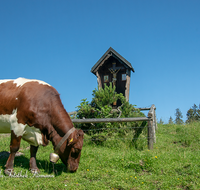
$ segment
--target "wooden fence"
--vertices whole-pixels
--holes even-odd
[[[147,117],[143,117],[125,118],[100,118],[82,119],[72,119],[72,122],[75,123],[106,123],[111,122],[109,123],[118,122],[127,122],[144,121],[148,121],[148,137],[147,135],[148,143],[148,147],[149,149],[153,149],[153,144],[156,143],[156,136],[155,132],[157,127],[156,116],[156,111],[155,113],[156,108],[155,105],[153,105],[149,108],[137,108],[142,111],[149,110],[148,115]],[[69,115],[73,115],[77,113],[78,112],[69,112]]]

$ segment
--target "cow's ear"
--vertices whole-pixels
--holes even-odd
[[[70,146],[74,144],[76,140],[76,138],[74,137],[76,137],[74,133],[76,132],[74,132],[71,134],[70,135],[67,140],[67,146]]]
[[[67,142],[67,146],[70,146],[74,144],[75,143],[75,139],[72,137],[70,138],[68,138]]]
[[[84,138],[84,133],[80,128],[77,133],[77,138],[81,137]]]
[[[67,146],[72,146],[74,144],[81,138],[83,139],[84,133],[83,131],[79,129],[80,130],[76,130],[78,131],[74,134],[74,133],[71,134],[67,140]]]

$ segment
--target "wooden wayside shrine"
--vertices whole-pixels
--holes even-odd
[[[131,72],[132,70],[134,73],[134,70],[130,62],[129,62],[118,53],[111,47],[105,52],[105,53],[97,62],[92,68],[91,71],[93,74],[97,76],[97,80],[99,88],[103,88],[106,83],[108,87],[111,81],[116,88],[116,93],[121,93],[125,96],[127,101],[129,101],[130,82]]]

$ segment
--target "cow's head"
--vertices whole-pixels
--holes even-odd
[[[76,172],[77,168],[78,169],[81,153],[82,148],[83,144],[83,140],[84,132],[81,130],[75,130],[68,138],[66,142],[60,147],[59,156],[64,164],[67,166],[67,170],[68,170],[71,172]]]

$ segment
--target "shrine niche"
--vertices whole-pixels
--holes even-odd
[[[131,64],[124,58],[119,54],[112,48],[110,47],[106,52],[98,61],[92,68],[91,71],[93,74],[97,76],[97,80],[99,88],[104,88],[104,84],[110,85],[110,81],[115,87],[116,85],[116,91],[117,93],[121,93],[125,96],[127,101],[129,101],[130,80],[131,75],[131,71],[135,72]]]

